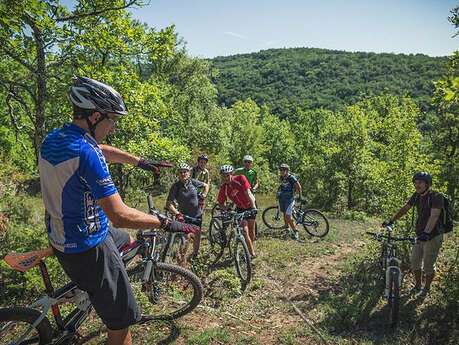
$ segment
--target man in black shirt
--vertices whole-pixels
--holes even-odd
[[[425,297],[429,291],[435,272],[435,263],[444,238],[441,231],[441,223],[439,219],[441,211],[444,206],[444,200],[441,194],[436,193],[431,190],[432,178],[430,174],[425,172],[418,172],[413,177],[413,183],[416,191],[402,208],[389,220],[384,222],[383,226],[389,225],[404,215],[415,205],[417,214],[416,227],[417,242],[413,248],[411,259],[411,264],[415,279],[415,285],[411,292],[418,293],[418,297]],[[422,288],[422,268],[425,275],[425,282]]]
[[[199,198],[205,198],[209,190],[209,185],[203,182],[190,178],[191,167],[187,164],[183,163],[179,165],[178,176],[178,181],[174,183],[171,187],[168,195],[166,204],[171,213],[175,216],[176,220],[183,221],[201,227],[202,219],[202,210],[199,206]],[[193,239],[193,257],[197,256],[199,250],[200,240],[200,232],[187,237]],[[198,191],[202,189],[202,194]],[[177,208],[175,205],[177,202]]]

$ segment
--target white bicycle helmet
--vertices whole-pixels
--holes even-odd
[[[234,169],[232,165],[223,165],[222,167],[221,165],[220,172],[222,174],[231,173],[235,170]]]
[[[246,162],[246,161],[253,162],[253,157],[250,155],[246,155],[243,157],[243,161]]]
[[[180,163],[178,167],[179,172],[181,170],[186,170],[190,171],[192,168],[191,166],[186,163]]]
[[[69,99],[73,105],[81,109],[98,111],[103,114],[111,113],[122,116],[127,114],[127,108],[120,94],[110,86],[98,81],[85,77],[74,77],[74,84],[69,91]],[[92,114],[88,113],[88,117]]]

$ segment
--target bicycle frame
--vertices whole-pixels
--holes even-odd
[[[42,297],[28,306],[29,308],[42,310],[40,316],[30,325],[16,342],[19,343],[23,342],[32,331],[36,327],[44,320],[51,308],[58,332],[57,337],[53,340],[53,344],[61,344],[74,336],[81,325],[90,313],[92,308],[88,293],[79,289],[76,283],[70,282],[58,289],[54,290],[45,262],[41,261],[39,264],[40,271],[45,287],[46,294]],[[154,232],[146,234],[140,231],[136,241],[126,245],[120,249],[120,254],[126,267],[131,261],[140,251],[146,264],[142,280],[142,284],[147,283],[150,279],[154,263],[158,261],[158,254],[156,250],[156,245],[158,233]],[[60,311],[59,305],[67,303],[74,303],[77,307],[70,314],[63,319]],[[146,238],[145,236],[151,237],[151,241]],[[142,321],[148,320],[145,317]]]
[[[396,255],[396,246],[395,241],[410,241],[411,243],[415,243],[415,239],[411,238],[406,238],[396,237],[392,236],[392,227],[388,226],[386,227],[387,235],[378,234],[367,232],[369,234],[373,235],[375,239],[383,243],[383,251],[381,259],[382,261],[382,267],[384,274],[385,283],[384,298],[390,298],[390,275],[393,270],[398,271],[399,286],[401,286],[403,278],[403,273],[400,267],[402,262]]]
[[[390,275],[392,270],[398,271],[399,285],[400,287],[403,279],[403,273],[400,268],[401,260],[396,257],[396,248],[394,244],[387,242],[385,262],[386,264],[385,279],[385,283],[384,298],[390,298],[389,293],[390,295]]]

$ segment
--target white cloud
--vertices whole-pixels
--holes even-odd
[[[248,37],[231,31],[228,31],[224,32],[224,34],[230,36],[245,40],[249,38]]]

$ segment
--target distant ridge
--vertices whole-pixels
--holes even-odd
[[[287,118],[299,105],[303,108],[323,108],[337,110],[366,96],[386,93],[412,97],[423,111],[428,111],[433,90],[433,81],[440,79],[445,70],[446,57],[432,57],[422,54],[408,54],[353,52],[314,48],[265,49],[259,52],[214,58],[210,60],[213,67],[213,80],[218,90],[220,104],[228,106],[239,100],[251,98],[259,104],[266,104],[277,114]]]

